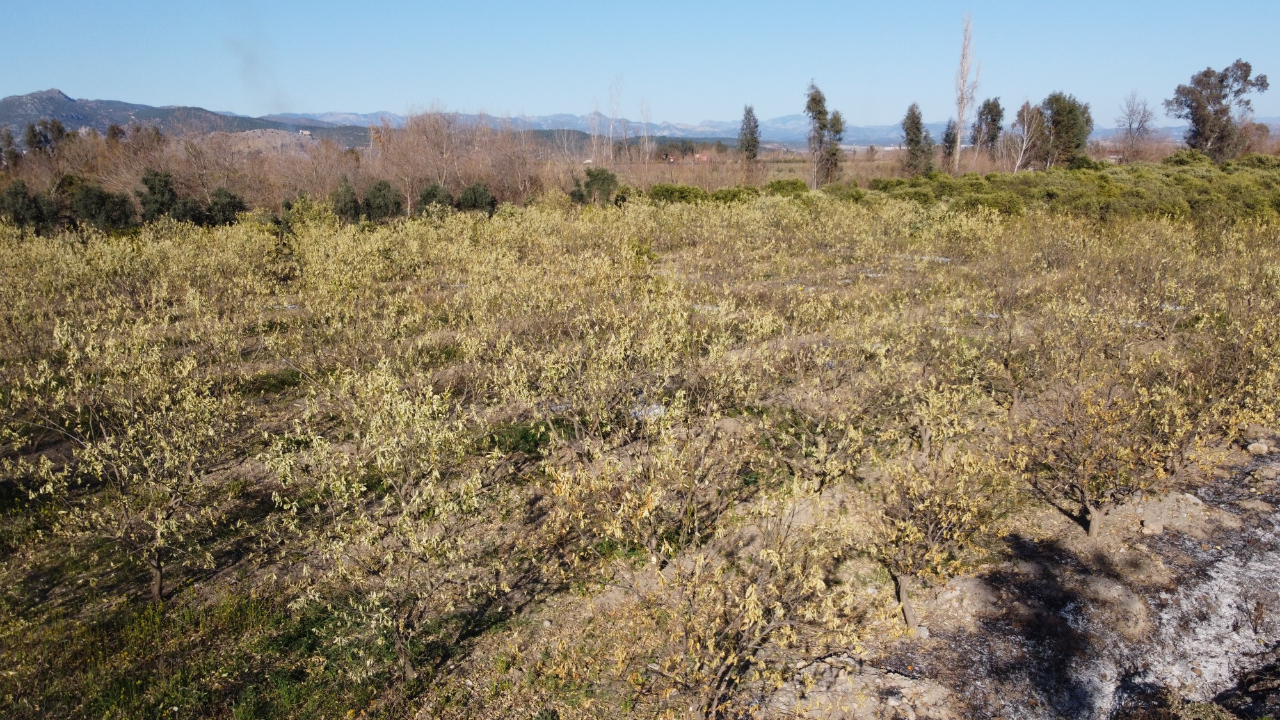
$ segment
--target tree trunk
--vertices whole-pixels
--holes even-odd
[[[163,603],[163,561],[158,555],[152,559],[152,574],[151,593],[153,601],[158,604]]]
[[[1102,520],[1105,513],[1103,509],[1092,505],[1087,502],[1085,504],[1085,517],[1088,536],[1092,538],[1101,534],[1102,526]]]
[[[904,619],[909,629],[914,632],[918,629],[918,623],[914,611],[910,604],[908,593],[908,576],[901,576],[895,575],[894,577],[897,587],[897,595],[902,611]]]
[[[403,641],[403,623],[398,623],[394,633],[395,650],[398,658],[402,666],[402,673],[405,680],[411,682],[417,678],[417,673],[409,653]]]

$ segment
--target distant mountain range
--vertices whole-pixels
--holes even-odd
[[[230,132],[269,129],[293,131],[308,130],[315,138],[328,138],[349,147],[369,143],[368,127],[386,123],[394,127],[403,127],[407,116],[389,112],[360,113],[340,112],[310,113],[284,113],[253,117],[195,107],[155,107],[117,101],[73,99],[58,90],[52,89],[0,99],[0,127],[9,127],[19,139],[24,126],[42,119],[57,119],[71,131],[89,127],[103,133],[111,123],[125,127],[133,124],[156,125],[163,131]],[[463,121],[500,125],[508,123],[519,129],[548,131],[565,130],[609,134],[610,119],[597,111],[586,115],[558,114],[542,116],[501,117],[472,114],[458,114]],[[642,124],[624,119],[613,120],[613,137],[634,137],[646,130],[649,136],[696,139],[735,138],[738,132],[739,121],[705,121],[695,124],[662,122]],[[800,113],[760,121],[761,135],[764,142],[788,144],[804,143],[808,133],[808,118]],[[895,146],[902,140],[899,125],[846,126],[844,144]],[[945,122],[925,124],[937,140],[945,129]],[[1280,118],[1258,118],[1276,131],[1280,129]],[[1114,134],[1113,129],[1099,128],[1093,136],[1102,140]],[[1178,137],[1184,127],[1159,128],[1160,132]]]
[[[538,130],[573,130],[589,133],[609,134],[610,119],[602,113],[596,112],[583,115],[563,114],[505,117],[471,114],[458,114],[465,122],[484,122],[495,125],[509,123],[521,129]],[[636,137],[646,128],[650,136],[695,139],[736,138],[740,125],[739,121],[705,121],[695,124],[663,122],[643,124],[624,118],[614,120],[613,136],[620,137],[625,130],[627,137]],[[290,113],[264,116],[258,119],[292,123],[299,126],[378,125],[385,121],[393,127],[402,127],[407,118],[403,115],[384,111],[365,114],[336,112],[318,113]],[[809,118],[801,113],[760,121],[762,139],[767,142],[786,143],[801,143],[807,140]],[[895,145],[900,141],[901,131],[897,125],[855,126],[847,129],[845,143],[857,145]],[[936,136],[943,131],[946,123],[934,123],[927,125]]]
[[[70,132],[88,128],[104,133],[111,124],[127,127],[134,125],[155,126],[168,134],[185,131],[204,132],[237,132],[268,129],[295,131],[308,128],[316,138],[328,138],[347,146],[368,144],[368,126],[324,124],[320,127],[301,123],[215,112],[196,107],[155,107],[109,100],[73,99],[56,89],[42,91],[0,99],[0,127],[8,127],[20,141],[25,125],[44,119],[58,119]]]
[[[73,99],[56,89],[0,99],[0,127],[8,126],[18,138],[27,124],[43,119],[57,119],[71,131],[90,128],[104,133],[109,125],[157,125],[162,131],[233,132],[267,129],[308,130],[317,138],[328,137],[349,147],[368,144],[368,127],[386,123],[394,127],[403,127],[407,116],[386,111],[370,113],[331,112],[319,113],[283,113],[254,117],[193,107],[155,107],[109,100]],[[705,121],[695,124],[662,122],[642,124],[628,119],[613,120],[613,137],[636,137],[646,130],[651,137],[702,139],[730,139],[737,136],[739,121]],[[499,117],[475,114],[458,114],[462,121],[500,125],[508,123],[519,129],[548,131],[563,130],[609,134],[610,119],[599,112],[584,115],[558,114],[542,116]],[[808,131],[808,118],[800,113],[761,121],[761,136],[765,142],[791,144],[805,142]],[[897,125],[847,127],[845,144],[895,146],[900,140],[900,129]],[[931,123],[926,126],[938,137],[946,123]]]
[[[481,122],[495,126],[509,123],[518,129],[551,131],[558,130],[571,130],[589,133],[610,134],[610,119],[602,113],[595,112],[584,115],[563,114],[505,117],[459,113],[459,118],[466,122]],[[727,139],[736,137],[740,126],[739,121],[705,121],[695,124],[663,122],[642,124],[625,118],[613,120],[613,137],[621,137],[624,133],[629,137],[636,137],[646,129],[651,137],[702,139]],[[408,118],[404,115],[384,111],[364,114],[337,112],[315,113],[284,113],[244,119],[253,119],[283,123],[298,127],[331,127],[343,125],[376,126],[385,122],[393,127],[402,127]],[[760,121],[761,135],[764,142],[787,143],[802,143],[806,141],[809,121],[806,115],[797,114]],[[901,131],[897,125],[855,126],[846,129],[845,143],[857,145],[895,145],[900,141]],[[943,131],[946,123],[934,123],[926,125],[937,136]]]

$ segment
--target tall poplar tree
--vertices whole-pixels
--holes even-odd
[[[985,100],[979,108],[976,119],[971,128],[971,143],[975,148],[984,150],[993,154],[1001,135],[1004,112],[998,97]]]
[[[805,112],[810,118],[809,148],[814,160],[814,188],[819,187],[834,180],[839,173],[840,147],[844,129],[843,117],[839,111],[828,113],[825,96],[812,81],[808,89]]]
[[[961,144],[960,127],[958,123],[953,119],[949,119],[943,133],[942,140],[942,152],[944,159],[944,166],[953,167],[953,162],[957,155]]]
[[[759,124],[752,105],[746,105],[745,107],[738,139],[738,148],[749,162],[757,160],[760,144]]]
[[[902,122],[904,155],[903,156],[903,166],[905,171],[912,175],[923,175],[932,171],[933,167],[934,141],[927,128],[925,128],[918,104],[913,103],[908,109]]]

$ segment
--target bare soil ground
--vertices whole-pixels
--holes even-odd
[[[1280,714],[1280,524],[1279,456],[1252,459],[1240,452],[1235,470],[1185,482],[1182,490],[1129,503],[1112,512],[1103,535],[1090,539],[1075,520],[1051,509],[1026,515],[1006,540],[1005,561],[914,595],[915,609],[925,632],[885,645],[868,660],[844,656],[816,663],[770,701],[776,714],[823,718],[1082,718],[1211,717],[1224,706],[1240,717],[1259,718]]]

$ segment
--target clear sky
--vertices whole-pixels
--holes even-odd
[[[3,0],[4,40],[0,45],[0,97],[56,87],[76,98],[113,99],[155,105],[192,105],[241,113],[406,110],[434,107],[515,115],[609,111],[610,86],[619,86],[619,114],[636,120],[645,101],[654,121],[736,120],[749,102],[762,118],[798,113],[811,78],[853,125],[898,123],[907,105],[917,100],[931,123],[954,113],[953,82],[964,12],[972,13],[975,52],[983,67],[978,97],[999,96],[1007,106],[1063,89],[1092,104],[1098,126],[1109,126],[1123,96],[1135,89],[1156,105],[1196,71],[1245,59],[1280,83],[1280,0],[1049,1],[827,1],[644,2],[513,2],[509,0],[430,2],[312,0],[308,2]],[[1279,86],[1254,100],[1258,116],[1280,116]]]

